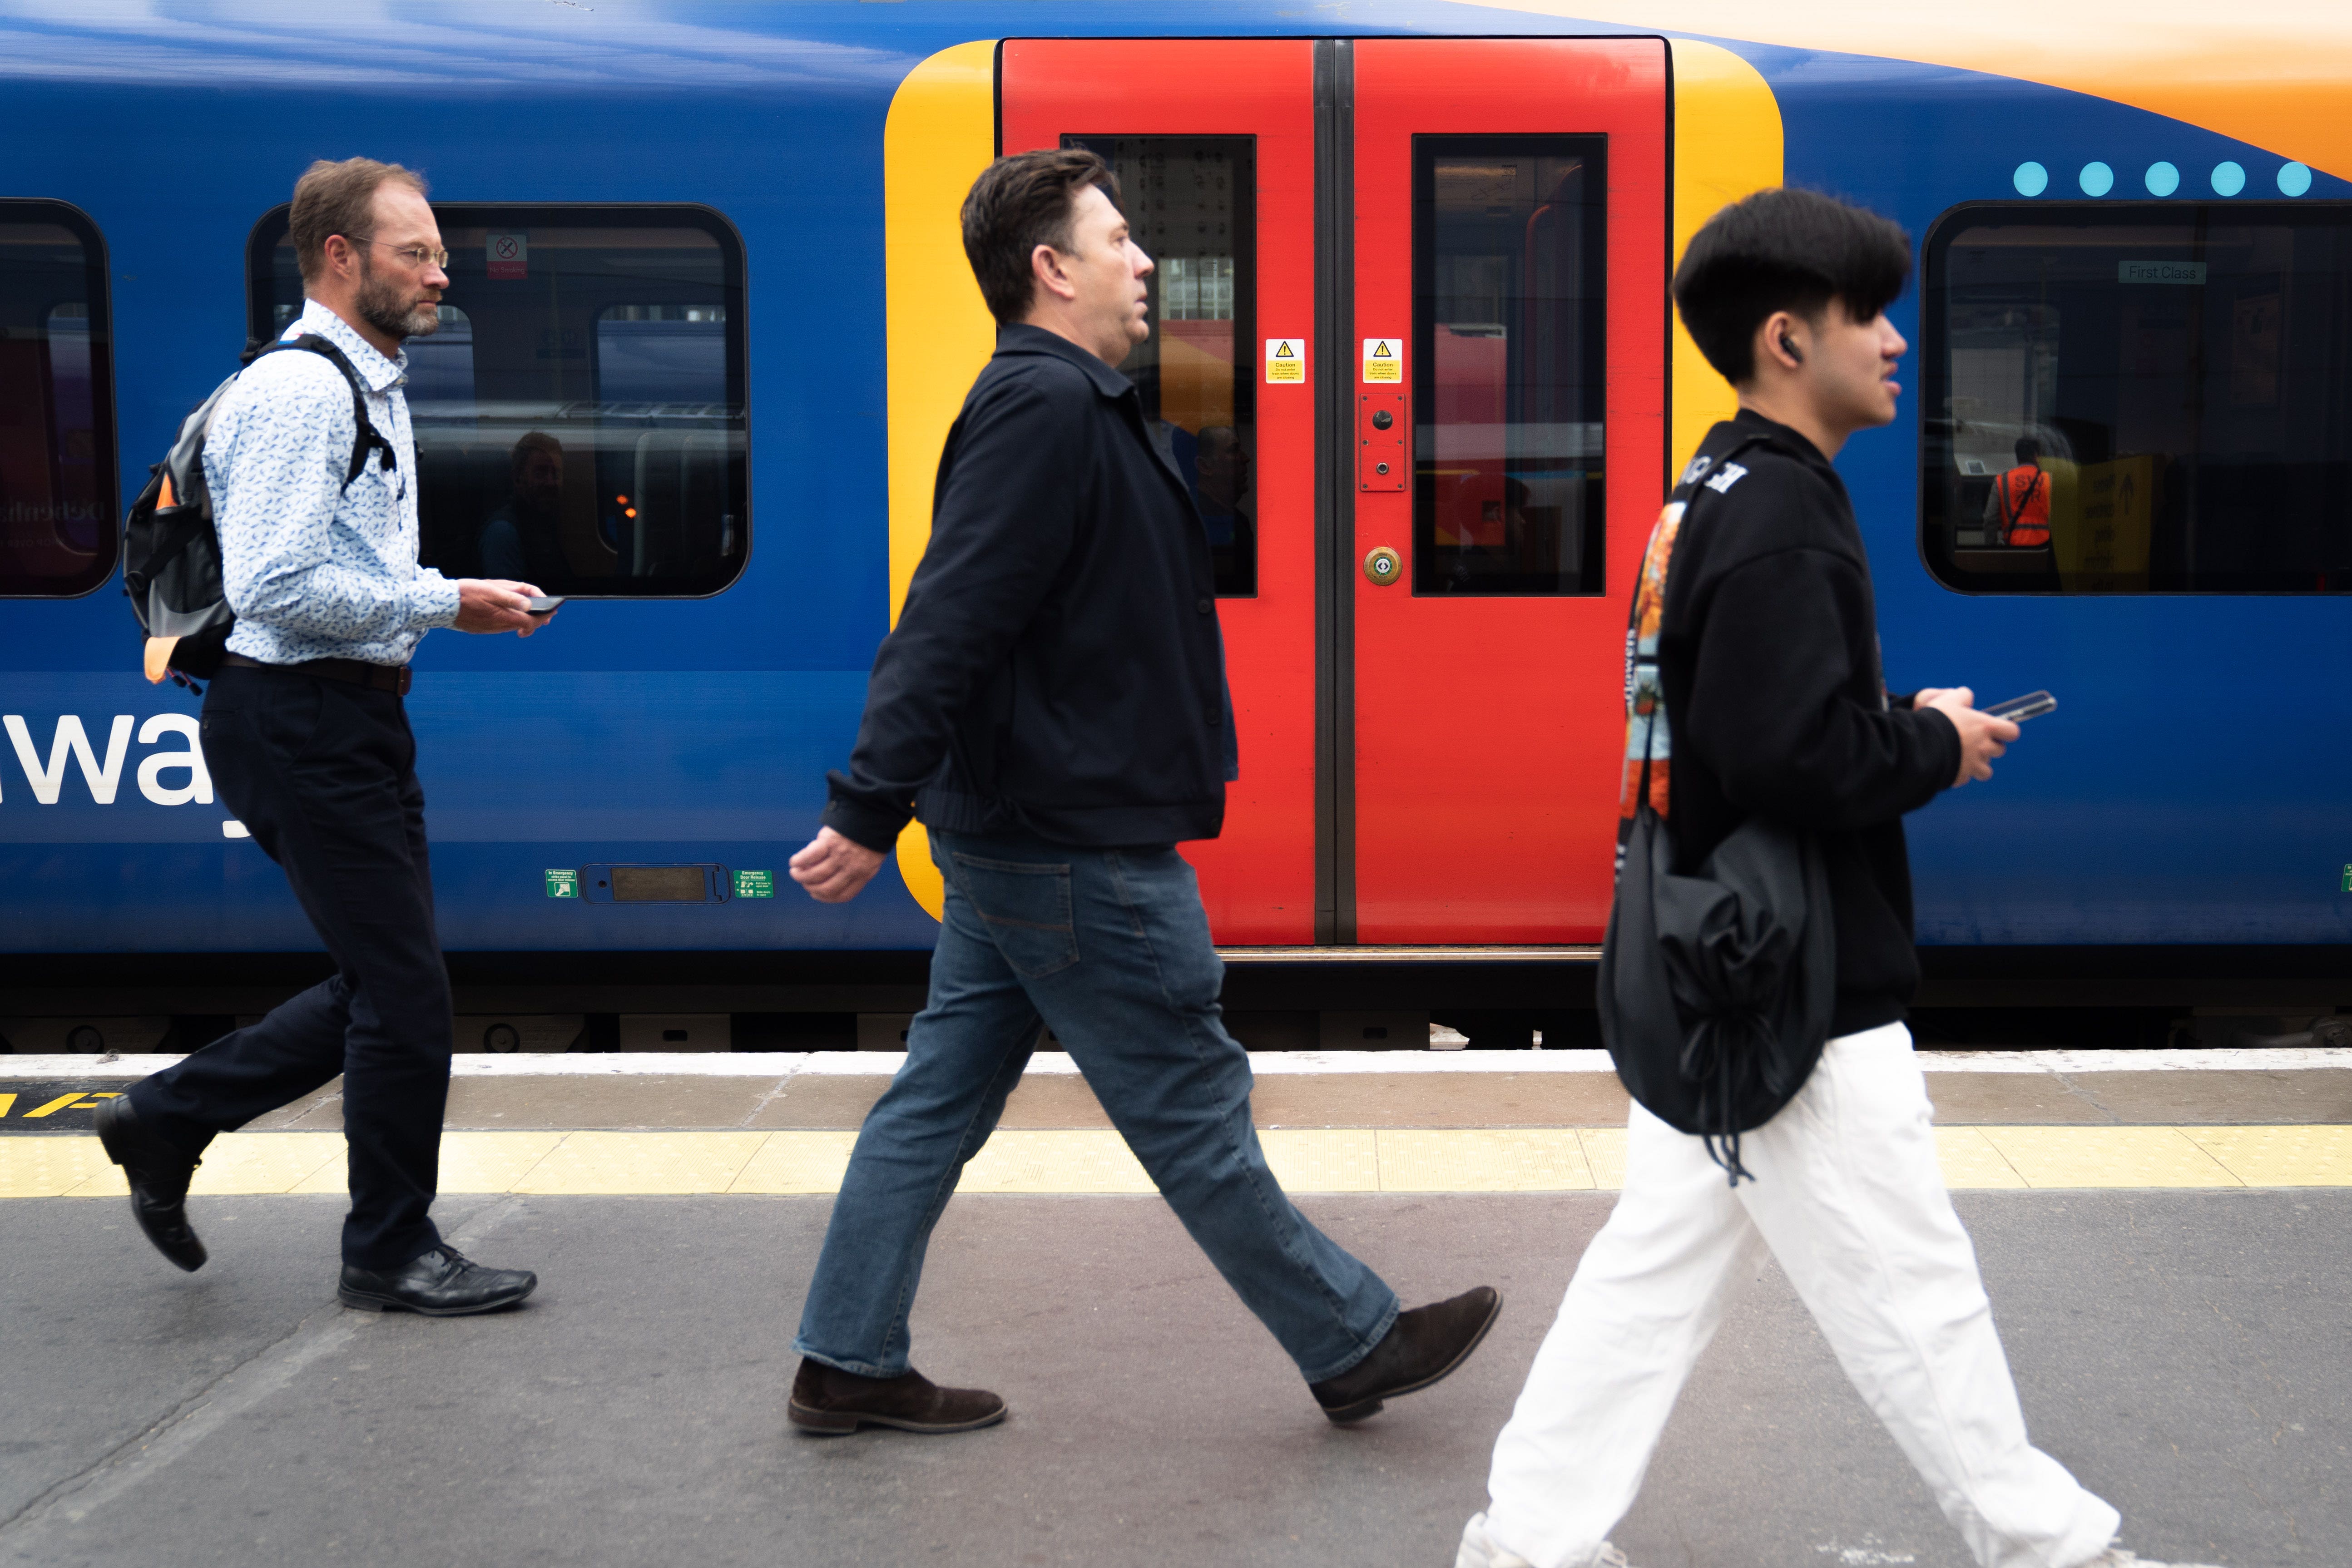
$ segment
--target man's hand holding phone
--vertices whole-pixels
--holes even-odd
[[[457,630],[477,634],[496,634],[511,631],[526,638],[547,623],[562,598],[547,600],[536,585],[507,580],[459,579],[456,584],[459,592],[459,608],[455,623]]]
[[[1973,780],[1989,779],[1992,774],[1991,761],[2005,754],[2006,744],[2019,737],[2019,723],[1976,709],[1971,688],[1924,689],[1913,696],[1914,710],[1932,709],[1943,713],[1958,731],[1961,744],[1961,763],[1952,787],[1959,787]]]

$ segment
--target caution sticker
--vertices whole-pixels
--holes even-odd
[[[1384,383],[1402,383],[1402,340],[1383,338],[1363,339],[1362,347],[1362,381],[1367,384]]]
[[[1304,340],[1287,338],[1265,339],[1265,380],[1268,384],[1303,384],[1305,380],[1305,363]]]
[[[579,875],[575,869],[551,868],[544,872],[547,897],[574,900],[580,896]]]
[[[739,869],[734,872],[736,897],[745,899],[774,897],[774,873],[771,870],[751,870]]]

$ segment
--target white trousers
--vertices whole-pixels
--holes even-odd
[[[1930,1106],[1906,1028],[1897,1024],[1832,1040],[1801,1093],[1766,1126],[1742,1137],[1740,1158],[1756,1178],[1733,1190],[1697,1137],[1680,1134],[1636,1105],[1631,1113],[1625,1190],[1610,1218],[1584,1254],[1493,1456],[1487,1538],[1539,1568],[1583,1568],[1633,1502],[1680,1389],[1717,1329],[1734,1285],[1758,1272],[1768,1247],[1823,1331],[1848,1376],[1915,1466],[1983,1568],[2075,1568],[2102,1553],[2117,1530],[2118,1513],[2031,1444],[1969,1240],[1950,1203],[1937,1161]]]

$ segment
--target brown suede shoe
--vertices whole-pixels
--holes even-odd
[[[1459,1367],[1480,1343],[1499,1314],[1500,1297],[1492,1287],[1480,1287],[1455,1298],[1400,1312],[1387,1334],[1365,1359],[1339,1375],[1309,1385],[1329,1421],[1350,1425],[1381,1410],[1385,1399],[1429,1387]]]
[[[852,1373],[804,1357],[798,1371],[788,1405],[788,1417],[793,1425],[815,1434],[842,1436],[867,1425],[929,1434],[966,1432],[992,1426],[1004,1419],[1008,1409],[1001,1396],[988,1391],[940,1388],[913,1370],[894,1378],[876,1378]]]

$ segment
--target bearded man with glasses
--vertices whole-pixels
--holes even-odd
[[[514,581],[449,580],[419,565],[419,519],[403,340],[436,331],[448,258],[420,176],[398,165],[361,158],[313,163],[295,187],[289,225],[308,298],[283,336],[310,349],[258,357],[218,405],[203,452],[235,628],[202,711],[203,754],[218,793],[262,850],[278,864],[338,968],[334,976],[109,1101],[94,1120],[110,1158],[125,1169],[140,1228],[171,1262],[193,1271],[207,1260],[184,1207],[190,1180],[209,1141],[341,1078],[352,1205],[342,1229],[341,1300],[350,1306],[451,1317],[513,1305],[535,1289],[533,1273],[480,1268],[446,1244],[430,1218],[453,1043],[452,998],[435,927],[421,791],[404,706],[412,652],[429,628],[528,636],[546,620],[527,608],[540,588]]]

